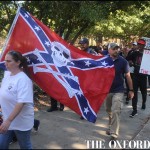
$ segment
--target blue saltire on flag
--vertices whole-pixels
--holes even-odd
[[[112,59],[108,56],[95,56],[87,53],[69,44],[41,22],[29,13],[22,8],[20,8],[17,16],[15,25],[12,30],[7,42],[6,46],[2,53],[0,67],[4,69],[4,60],[6,53],[10,50],[15,50],[20,52],[27,58],[28,64],[32,78],[32,80],[36,83],[49,95],[70,108],[78,114],[82,116],[89,121],[94,123],[97,118],[97,114],[104,100],[108,93],[114,77],[114,67]]]

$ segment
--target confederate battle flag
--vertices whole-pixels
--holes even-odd
[[[33,81],[44,91],[49,95],[57,100],[74,111],[78,114],[83,116],[87,120],[94,123],[97,117],[97,113],[99,110],[105,98],[108,93],[114,77],[114,67],[112,59],[108,56],[95,56],[82,51],[70,44],[65,41],[54,32],[33,16],[22,8],[19,8],[11,28],[1,56],[0,64],[1,68],[4,68],[4,60],[6,53],[10,50],[15,50],[21,52],[27,59],[30,72]]]

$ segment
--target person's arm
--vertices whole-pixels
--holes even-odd
[[[3,133],[7,131],[11,123],[16,117],[20,112],[22,109],[24,105],[24,103],[17,103],[15,107],[14,108],[14,109],[7,119],[1,124],[0,129],[0,133]]]
[[[130,99],[131,97],[131,100],[134,96],[134,92],[132,80],[130,74],[130,72],[129,72],[125,74],[125,78],[126,77],[129,89],[129,95],[128,95]]]

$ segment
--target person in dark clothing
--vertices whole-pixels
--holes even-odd
[[[78,45],[79,43],[80,45],[81,50],[82,50],[88,53],[95,55],[97,55],[97,52],[93,50],[95,49],[90,48],[89,45],[89,40],[87,38],[83,38],[79,41]]]
[[[131,114],[130,113],[130,117],[132,117],[133,118],[136,114],[137,116],[137,110],[138,94],[138,89],[139,87],[142,95],[142,105],[141,109],[146,109],[147,92],[147,75],[145,74],[139,73],[140,68],[143,55],[144,48],[146,44],[145,40],[143,39],[139,39],[137,43],[138,43],[138,50],[133,52],[128,58],[128,61],[130,61],[130,65],[134,66],[134,73],[133,82],[134,96],[132,100],[132,104],[133,110]]]
[[[110,90],[105,100],[105,108],[109,118],[108,127],[109,125],[108,131],[107,129],[106,134],[111,136],[111,144],[114,144],[114,141],[117,140],[119,134],[120,124],[120,117],[122,106],[124,94],[124,76],[126,77],[128,85],[130,89],[129,96],[131,98],[133,98],[134,95],[133,90],[132,80],[130,76],[129,67],[129,65],[126,59],[119,55],[119,47],[117,43],[110,43],[108,47],[108,57],[109,55],[112,59],[114,63],[115,72],[115,76],[112,83]]]
[[[103,55],[107,55],[108,53],[108,44],[106,45],[107,44],[103,45],[102,55],[103,53]]]
[[[51,107],[47,109],[47,112],[57,111],[58,109],[61,111],[65,110],[64,109],[64,105],[61,103],[60,102],[60,107],[58,108],[57,104],[58,104],[57,100],[55,100],[55,99],[51,97],[50,102],[51,100]]]
[[[127,61],[129,56],[130,58],[130,56],[133,52],[137,50],[137,42],[133,42],[132,45],[131,51],[130,49],[127,55],[126,59]],[[129,61],[129,62],[130,75],[132,79],[133,81],[134,71],[134,66],[132,65],[132,61]],[[129,103],[130,98],[128,97],[129,89],[128,85],[126,84],[127,91],[125,92],[127,92],[126,103],[126,104],[130,104]],[[125,79],[125,83],[127,83],[126,78]]]
[[[97,54],[102,54],[102,48],[101,44],[99,40],[96,41],[96,46],[89,46],[89,48],[95,49],[93,50],[97,52]]]

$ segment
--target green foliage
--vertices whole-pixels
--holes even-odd
[[[139,8],[135,5],[128,6],[126,11],[118,9],[114,13],[110,13],[108,20],[103,20],[103,21],[98,23],[96,27],[97,32],[102,32],[102,34],[106,37],[115,37],[120,38],[128,42],[129,41],[131,40],[131,37],[135,37],[133,38],[144,36],[149,37],[150,35],[150,24],[149,19],[150,21],[150,16],[149,11],[150,13],[150,7],[147,6],[147,4],[141,4],[141,7]]]
[[[1,28],[0,33],[1,38],[2,36],[6,36],[8,33],[10,27],[14,19],[15,14],[16,12],[16,8],[17,8],[12,1],[1,1],[0,4],[0,30]]]
[[[19,4],[21,5],[34,16],[41,21],[50,28],[55,31],[66,40],[71,41],[73,44],[80,35],[91,35],[96,36],[99,34],[105,37],[112,37],[126,39],[130,39],[131,35],[136,36],[150,36],[150,21],[149,23],[150,17],[150,7],[149,9],[150,2],[148,1],[88,1],[47,1],[44,0],[40,1],[23,1],[21,4],[21,1],[0,1],[0,36],[6,37],[16,13],[17,7]]]

